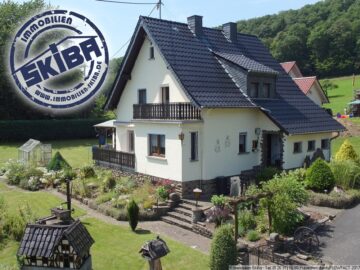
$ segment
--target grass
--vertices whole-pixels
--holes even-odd
[[[339,113],[344,114],[344,108],[348,108],[348,103],[353,100],[353,88],[357,89],[359,89],[360,87],[360,76],[356,76],[355,79],[355,86],[353,87],[352,84],[353,80],[353,76],[348,76],[346,77],[341,77],[329,79],[332,82],[338,86],[338,88],[330,90],[328,92],[329,99],[330,103],[328,104],[324,104],[325,109],[326,108],[331,108],[333,112],[334,116],[335,115],[339,112]]]
[[[140,256],[138,252],[142,245],[147,241],[156,237],[148,231],[140,231],[133,233],[128,227],[109,224],[94,218],[85,218],[83,221],[94,239],[95,243],[91,250],[93,258],[93,270],[99,270],[144,269],[148,269],[148,263]],[[57,197],[44,191],[34,192],[29,192],[11,188],[0,182],[0,195],[4,196],[5,201],[9,206],[9,211],[14,211],[21,205],[27,202],[37,215],[44,216],[49,214],[49,209],[54,206],[59,205],[60,201]],[[177,269],[181,270],[190,269],[208,269],[208,256],[198,251],[172,240],[165,238],[171,252],[162,260],[163,269]],[[18,247],[18,243],[10,240],[0,249],[0,269],[4,269],[16,266],[16,259],[15,255]],[[74,212],[79,216],[85,215],[84,211],[78,209]]]
[[[77,168],[92,162],[91,150],[91,146],[97,144],[97,139],[82,139],[80,140],[73,140],[53,141],[43,142],[46,143],[52,143],[52,149],[53,155],[56,151],[60,151],[63,156],[69,163],[73,168]],[[18,147],[22,145],[23,143],[16,142],[18,143],[0,143],[0,153],[2,153],[0,156],[0,166],[9,159],[17,159],[18,155]]]

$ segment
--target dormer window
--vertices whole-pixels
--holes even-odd
[[[259,95],[259,83],[257,82],[252,82],[250,85],[250,97],[255,98],[257,98]]]
[[[154,47],[151,45],[149,49],[149,59],[155,59],[154,54]]]
[[[263,95],[261,95],[265,98],[270,98],[271,84],[269,83],[265,83],[263,85],[263,90],[262,88]]]

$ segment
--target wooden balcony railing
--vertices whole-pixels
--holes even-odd
[[[181,120],[196,120],[201,119],[200,109],[197,108],[190,103],[160,103],[156,104],[133,104],[133,119],[158,119]]]
[[[122,152],[113,150],[113,149],[100,148],[96,146],[94,146],[92,150],[93,156],[93,160],[98,161],[106,162],[112,164],[114,164],[134,169],[135,167],[135,154],[131,153]]]

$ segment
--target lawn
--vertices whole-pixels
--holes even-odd
[[[331,108],[333,112],[334,116],[335,115],[339,112],[344,115],[344,108],[348,107],[348,103],[353,100],[353,88],[358,89],[360,88],[360,76],[356,76],[355,82],[355,86],[354,87],[352,86],[353,78],[352,76],[346,76],[348,77],[343,77],[333,78],[329,80],[338,86],[338,88],[330,90],[328,92],[329,99],[330,103],[328,104],[324,104],[325,109],[326,108]]]
[[[73,140],[53,141],[43,142],[46,143],[52,143],[53,155],[56,151],[60,151],[61,153],[71,166],[75,168],[88,164],[92,162],[91,146],[97,144],[97,139],[83,139],[81,140]],[[17,159],[18,155],[18,147],[23,144],[19,142],[20,143],[0,143],[0,166],[9,159]]]
[[[148,269],[147,263],[138,253],[140,248],[146,241],[154,238],[156,236],[145,230],[135,234],[127,227],[112,225],[94,218],[85,218],[83,221],[94,239],[95,243],[91,250],[93,257],[93,266],[94,270],[99,270],[144,269]],[[33,210],[38,214],[42,216],[48,214],[51,207],[59,205],[60,201],[57,197],[44,191],[34,192],[23,191],[16,189],[8,188],[4,183],[0,183],[0,195],[2,195],[9,206],[10,211],[14,211],[21,205],[28,203]],[[162,261],[163,265],[163,269],[208,269],[208,256],[196,250],[169,239],[165,239],[168,244],[171,251]],[[8,241],[0,251],[0,269],[4,269],[16,266],[16,260],[15,256],[18,245],[15,241]],[[77,209],[75,212],[78,216],[86,213]]]

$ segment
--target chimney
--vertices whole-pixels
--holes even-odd
[[[231,22],[224,24],[222,28],[223,28],[223,31],[226,38],[230,40],[230,41],[234,43],[237,42],[237,24],[232,22]]]
[[[202,16],[196,15],[194,15],[187,18],[188,24],[188,25],[191,30],[196,36],[200,36],[202,33]]]

